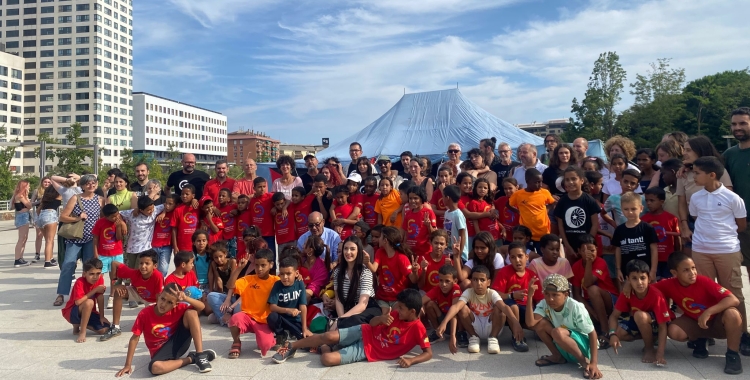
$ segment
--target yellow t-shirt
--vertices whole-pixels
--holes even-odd
[[[546,206],[554,203],[555,201],[548,190],[543,189],[533,192],[529,192],[522,189],[514,193],[509,200],[509,204],[520,211],[519,224],[528,227],[532,232],[532,241],[539,241],[543,235],[550,233],[550,222]]]
[[[267,302],[274,283],[279,280],[278,276],[271,275],[265,280],[259,279],[257,275],[248,275],[236,280],[235,285],[234,292],[240,296],[241,300],[241,311],[249,315],[254,320],[260,323],[267,323],[266,320],[270,312],[270,306]]]
[[[382,224],[386,226],[392,226],[400,228],[402,224],[402,214],[398,215],[395,222],[391,224],[390,218],[392,213],[400,207],[402,202],[399,191],[394,189],[387,195],[378,199],[375,206],[375,212],[382,216],[383,223]]]

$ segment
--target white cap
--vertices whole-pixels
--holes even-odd
[[[348,176],[347,180],[350,180],[357,183],[361,183],[362,182],[362,178],[361,175],[355,172],[353,172]]]

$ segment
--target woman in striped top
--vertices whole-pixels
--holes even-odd
[[[374,298],[375,294],[373,283],[372,274],[364,265],[364,250],[361,240],[355,236],[350,236],[343,242],[343,252],[340,256],[340,263],[334,270],[332,276],[335,294],[335,305],[338,318],[337,324],[338,328],[346,328],[369,323],[372,318],[382,314],[381,310]]]

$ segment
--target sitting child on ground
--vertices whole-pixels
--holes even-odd
[[[525,251],[526,249],[524,245],[515,242],[510,244],[507,248],[510,265],[505,266],[498,271],[490,287],[497,291],[503,299],[506,305],[510,307],[515,317],[520,323],[525,316],[527,307],[532,307],[543,299],[543,294],[538,289],[530,298],[527,293],[528,285],[531,279],[537,277],[536,273],[527,268],[527,261],[528,257]],[[525,342],[521,342],[521,346],[527,345]],[[529,306],[529,301],[533,302]]]
[[[438,273],[438,286],[434,287],[424,295],[422,297],[423,309],[433,329],[436,329],[444,319],[450,308],[457,302],[462,293],[457,283],[458,277],[458,273],[454,266],[447,264],[439,268]],[[450,325],[450,332],[449,349],[453,354],[457,353],[456,338],[457,319],[453,318],[449,320]],[[441,339],[434,330],[429,337],[431,343]]]
[[[292,256],[288,256],[281,259],[278,272],[279,279],[272,287],[268,300],[271,312],[267,318],[268,327],[275,335],[277,344],[282,345],[293,336],[298,340],[312,335],[307,326],[307,300],[304,282],[298,279],[298,259]]]
[[[86,339],[86,330],[90,330],[100,335],[106,333],[109,328],[109,321],[103,316],[98,313],[104,310],[104,298],[103,294],[106,289],[102,275],[102,261],[96,258],[92,258],[83,264],[83,275],[76,280],[72,290],[68,301],[62,311],[62,315],[67,321],[73,325],[73,334],[77,336],[76,343],[83,343]]]
[[[529,268],[536,273],[541,281],[551,274],[559,274],[568,279],[572,278],[573,274],[570,262],[561,256],[561,249],[560,238],[554,234],[546,234],[540,238],[541,257],[535,259],[529,264]]]
[[[165,284],[172,283],[177,283],[183,289],[193,286],[194,287],[198,287],[198,280],[193,269],[194,267],[194,257],[193,252],[187,251],[180,251],[175,254],[174,257],[175,270],[165,278],[164,282]]]

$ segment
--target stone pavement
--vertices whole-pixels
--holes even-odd
[[[11,220],[0,223],[0,347],[2,351],[0,362],[0,378],[21,379],[111,379],[124,363],[130,330],[138,309],[124,309],[122,321],[123,335],[106,342],[98,342],[96,336],[92,336],[84,343],[76,344],[70,325],[61,317],[60,307],[52,307],[59,273],[57,269],[45,270],[38,264],[22,268],[13,268],[13,250],[18,237]],[[227,359],[231,338],[228,329],[205,323],[203,329],[204,348],[214,349],[220,356],[212,363],[214,371],[201,375],[193,365],[160,377],[160,379],[210,378],[216,376],[229,379],[272,379],[299,380],[356,378],[378,380],[407,378],[412,379],[448,380],[488,378],[551,379],[582,378],[582,372],[573,364],[539,368],[533,365],[536,358],[550,352],[527,330],[529,353],[515,353],[510,346],[510,333],[506,328],[500,339],[502,352],[498,355],[486,355],[486,344],[482,345],[483,353],[450,355],[445,342],[434,344],[434,360],[406,369],[397,368],[395,362],[359,363],[326,369],[319,362],[317,355],[301,353],[283,365],[274,364],[269,357],[261,358],[252,335],[243,336],[243,350],[241,358],[234,360]],[[723,374],[725,342],[720,340],[714,347],[709,347],[711,356],[704,360],[694,359],[685,344],[669,341],[666,356],[669,366],[661,368],[640,363],[642,342],[627,343],[617,356],[612,349],[599,351],[599,366],[606,379],[695,379],[746,378],[750,372],[750,358],[743,357],[745,373],[737,377]],[[131,378],[147,378],[148,352],[141,338],[136,353]],[[32,229],[24,258],[30,261],[34,253],[34,238]],[[111,310],[105,314],[111,320]],[[748,284],[745,273],[744,284]]]

